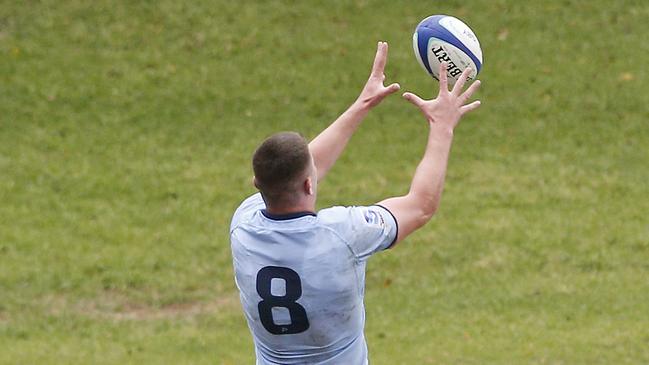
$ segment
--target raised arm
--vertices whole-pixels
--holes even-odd
[[[381,102],[384,98],[400,89],[399,85],[395,83],[385,87],[383,83],[385,79],[384,70],[387,60],[388,46],[387,42],[379,42],[371,73],[369,78],[358,98],[352,105],[329,126],[310,142],[309,146],[318,174],[318,181],[322,180],[344,150],[351,137],[369,111]]]
[[[463,93],[462,90],[469,73],[466,69],[450,93],[448,89],[447,74],[447,65],[444,61],[440,66],[440,89],[437,98],[430,100],[424,100],[412,93],[404,93],[403,97],[419,108],[427,119],[429,126],[429,133],[427,145],[424,155],[415,172],[408,194],[403,196],[386,199],[378,203],[391,211],[397,221],[399,228],[397,242],[402,240],[411,233],[428,222],[439,207],[441,196],[443,189],[454,129],[463,115],[479,107],[481,101],[476,101],[467,104],[468,100],[480,85],[480,81],[475,81]]]

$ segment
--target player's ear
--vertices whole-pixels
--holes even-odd
[[[314,195],[314,189],[311,177],[307,177],[305,181],[304,182],[304,188],[305,192],[309,195]]]
[[[255,188],[259,189],[259,186],[257,180],[255,176],[253,176],[252,179],[252,183]]]

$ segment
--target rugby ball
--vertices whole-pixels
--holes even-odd
[[[478,39],[472,30],[464,23],[455,17],[444,15],[432,15],[419,22],[413,35],[413,48],[419,64],[431,75],[439,81],[439,64],[444,61],[448,62],[447,70],[448,82],[450,86],[456,82],[463,71],[469,66],[472,70],[469,76],[470,80],[474,79],[481,70],[483,61],[482,51]]]

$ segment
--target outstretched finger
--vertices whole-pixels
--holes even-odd
[[[471,68],[467,67],[462,73],[460,77],[453,87],[452,92],[453,96],[459,96],[469,75],[472,71]]]
[[[476,80],[471,84],[463,94],[459,97],[459,101],[463,104],[469,99],[480,86],[481,85],[481,81],[480,80]]]
[[[379,76],[383,74],[384,70],[387,60],[388,46],[387,42],[378,42],[377,49],[371,73],[374,76]]]
[[[403,98],[419,108],[423,107],[425,101],[415,94],[413,93],[407,92],[403,94]]]
[[[481,101],[477,100],[473,102],[464,106],[460,107],[460,113],[463,115],[476,109],[481,105]]]
[[[448,92],[448,88],[447,69],[447,62],[440,62],[439,71],[440,95],[441,94],[443,90],[444,92]]]

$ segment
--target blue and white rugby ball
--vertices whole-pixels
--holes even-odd
[[[466,67],[470,67],[472,71],[469,75],[470,80],[474,79],[481,70],[483,61],[482,51],[478,39],[472,30],[464,23],[455,17],[444,15],[434,15],[426,18],[419,23],[413,35],[413,46],[416,57],[421,66],[436,79],[439,80],[439,64],[445,60],[448,64],[447,73],[449,85],[453,85],[457,80]]]

